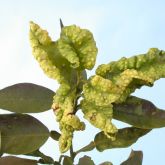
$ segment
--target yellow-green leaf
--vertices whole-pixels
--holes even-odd
[[[59,51],[63,57],[64,57],[71,63],[71,67],[76,68],[87,69],[91,69],[94,67],[96,59],[97,51],[96,43],[95,42],[92,34],[89,30],[85,29],[81,29],[80,27],[73,25],[69,26],[62,27],[60,39],[58,41],[58,47]]]

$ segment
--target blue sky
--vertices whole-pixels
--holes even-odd
[[[0,67],[0,75],[1,77],[0,88],[20,82],[30,82],[42,85],[48,87],[53,90],[57,89],[58,85],[55,81],[50,79],[45,76],[32,55],[28,37],[29,25],[29,21],[33,20],[35,22],[39,24],[42,28],[47,29],[50,35],[54,40],[58,38],[60,33],[59,18],[62,18],[65,25],[75,24],[80,26],[80,27],[89,29],[94,35],[99,51],[95,69],[100,64],[109,62],[113,60],[117,60],[123,56],[127,57],[138,54],[147,52],[149,48],[154,47],[165,50],[165,9],[165,1],[161,0],[117,0],[119,1],[111,0],[82,0],[84,1],[72,0],[69,1],[65,0],[27,0],[29,1],[21,0],[6,0],[4,1],[0,0],[0,50],[1,54]],[[142,138],[134,145],[126,149],[118,149],[108,150],[101,153],[94,151],[85,154],[92,156],[92,159],[98,164],[106,160],[112,161],[115,165],[119,164],[128,157],[128,155],[132,149],[137,150],[142,150],[144,154],[143,165],[156,165],[154,164],[163,165],[165,161],[164,152],[165,154],[165,145],[163,141],[165,138],[165,128],[154,130]],[[155,83],[153,88],[144,87],[134,93],[138,96],[150,100],[161,109],[165,108],[164,93],[164,86],[165,80],[161,79]],[[98,131],[88,124],[88,129],[84,132],[75,133],[74,147],[78,148],[88,143]],[[48,126],[50,130],[54,129],[58,130],[58,125],[55,121],[55,117],[51,111],[36,115],[44,124]],[[50,139],[42,149],[43,152],[47,153],[56,158],[58,157],[58,145]],[[94,74],[94,69],[88,73],[89,76]],[[116,122],[119,127],[123,127],[122,123]]]

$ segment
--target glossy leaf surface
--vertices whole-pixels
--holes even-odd
[[[129,146],[136,142],[141,136],[143,136],[149,132],[151,130],[145,129],[141,129],[133,127],[129,127],[127,128],[119,129],[117,134],[116,136],[116,140],[114,141],[106,137],[106,135],[102,132],[98,133],[95,137],[95,141],[96,149],[101,152],[107,149],[118,148],[124,148]]]
[[[113,109],[114,109],[113,114],[113,118],[127,123],[139,128],[149,129],[156,128],[165,127],[165,111],[163,110],[158,109],[154,104],[149,101],[133,96],[130,96],[124,103],[118,104],[114,104]]]
[[[36,150],[42,146],[45,143],[49,136],[49,132],[48,130],[40,121],[29,115],[23,114],[3,114],[5,115],[0,115],[0,121],[1,141],[1,152],[3,153],[16,154],[24,154],[29,153]]]
[[[54,92],[49,89],[35,84],[27,83],[19,83],[21,84],[16,84],[5,88],[0,90],[0,109],[3,109],[8,110],[13,112],[22,113],[36,113],[45,111],[51,109],[51,106],[53,98]]]

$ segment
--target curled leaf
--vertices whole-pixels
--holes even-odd
[[[54,92],[49,89],[35,84],[27,83],[19,83],[5,88],[0,90],[0,109],[3,109],[8,110],[12,112],[23,113],[36,113],[45,111],[51,109],[52,100],[53,98]]]
[[[113,104],[124,103],[129,96],[138,88],[142,87],[143,85],[152,86],[155,81],[161,78],[165,77],[165,51],[162,51],[155,48],[151,48],[149,52],[143,55],[140,55],[129,58],[123,58],[119,61],[113,62],[99,66],[96,72],[97,75],[91,77],[83,87],[84,96],[84,100],[82,102],[82,109],[85,116],[91,123],[102,130],[109,138],[113,139],[117,130],[113,129],[109,129],[109,132],[105,130],[105,124],[98,125],[90,119],[95,118],[92,116],[102,116],[100,121],[104,121],[109,119],[109,126],[112,126],[111,121],[113,114],[114,109],[113,108]],[[115,128],[115,126],[112,127]]]
[[[49,132],[47,128],[39,121],[33,117],[29,115],[25,114],[6,114],[4,115],[0,115],[0,122],[1,142],[1,152],[3,153],[16,154],[14,155],[20,154],[24,154],[29,153],[36,150],[42,146],[45,143],[49,136]]]
[[[62,84],[57,91],[55,96],[54,98],[54,102],[52,107],[54,110],[56,117],[56,118],[60,125],[61,135],[59,139],[59,142],[60,150],[62,153],[67,151],[70,147],[72,143],[73,133],[76,130],[84,130],[85,128],[85,127],[84,123],[80,121],[80,120],[74,113],[75,109],[75,105],[77,97],[77,92],[76,88],[72,88],[68,85],[66,84]]]
[[[106,136],[112,140],[115,140],[115,136],[117,132],[117,130],[115,126],[113,125],[111,121],[112,117],[112,109],[108,107],[102,106],[96,106],[96,105],[86,101],[87,100],[83,100],[81,103],[81,107],[84,114],[84,118],[88,120],[91,124],[98,128],[102,130]]]
[[[83,29],[74,25],[70,25],[72,26],[66,26],[62,28],[60,39],[58,41],[58,47],[59,51],[63,57],[64,57],[71,63],[71,67],[76,68],[81,67],[79,68],[86,69],[91,69],[94,67],[96,59],[97,51],[96,43],[95,42],[92,34],[89,30]]]
[[[30,41],[33,53],[34,56],[39,63],[41,67],[47,76],[51,78],[56,79],[59,83],[64,82],[68,82],[70,79],[71,75],[75,74],[75,72],[74,70],[70,68],[70,63],[60,54],[58,49],[57,47],[57,43],[52,41],[47,32],[39,27],[38,25],[32,22],[30,22]]]
[[[163,110],[158,109],[154,104],[149,101],[133,96],[130,96],[124,103],[118,104],[114,104],[113,107],[114,111],[113,112],[113,118],[127,123],[139,128],[150,129],[156,128],[165,127],[165,111]]]
[[[117,135],[116,134],[116,139],[113,141],[106,136],[103,132],[98,133],[95,137],[94,142],[95,140],[96,149],[101,152],[107,149],[118,148],[124,148],[129,146],[136,142],[140,137],[145,135],[146,134],[152,130],[146,129],[142,129],[133,127],[129,127],[127,128],[119,129]]]
[[[99,75],[103,78],[110,80],[114,85],[120,89],[120,97],[119,97],[113,102],[116,103],[120,103],[125,101],[128,96],[138,88],[142,87],[143,85],[152,86],[154,82],[155,81],[161,78],[165,78],[165,71],[164,73],[165,67],[165,51],[158,50],[157,48],[152,48],[145,54],[139,55],[128,58],[122,58],[121,60],[107,64],[100,65],[97,69],[96,71],[97,75]]]

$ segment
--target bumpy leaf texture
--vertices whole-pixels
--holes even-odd
[[[108,63],[110,64],[104,64],[99,66],[96,71],[96,75],[91,77],[88,81],[83,88],[84,95],[84,99],[81,103],[83,112],[86,119],[90,121],[93,125],[99,128],[103,131],[105,135],[112,140],[115,140],[115,136],[117,132],[116,128],[111,122],[113,115],[113,103],[117,103],[116,104],[125,102],[128,96],[138,88],[144,85],[151,86],[153,85],[154,81],[159,79],[165,77],[165,52],[157,49],[158,48],[151,48],[148,53],[135,56],[128,58],[123,57],[119,61]]]
[[[60,123],[61,135],[59,139],[60,151],[65,153],[70,147],[72,142],[73,132],[76,130],[83,130],[85,127],[84,123],[80,122],[79,118],[75,114],[76,108],[75,110],[76,101],[78,97],[82,90],[83,82],[86,78],[86,73],[85,69],[92,69],[94,66],[96,60],[97,50],[96,44],[94,40],[91,32],[85,29],[82,29],[74,25],[68,26],[63,27],[61,31],[60,38],[56,41],[52,41],[47,32],[48,31],[42,30],[36,23],[30,22],[30,40],[34,56],[39,63],[44,72],[51,78],[55,79],[61,84],[54,97],[54,98],[52,107],[57,117],[57,121]]]

